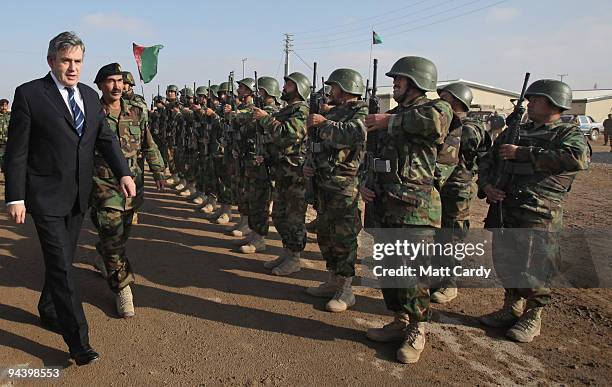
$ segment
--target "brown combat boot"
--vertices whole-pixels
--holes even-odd
[[[505,291],[504,299],[504,303],[501,309],[480,317],[479,320],[486,326],[498,328],[505,328],[513,326],[518,320],[523,313],[525,302],[525,300],[519,297],[515,297],[506,292]]]
[[[255,232],[253,232],[248,235],[252,236],[247,244],[242,245],[240,248],[241,253],[250,254],[262,252],[266,250],[266,246],[264,237],[260,235]]]
[[[241,215],[240,217],[240,221],[237,225],[237,227],[230,231],[233,236],[239,237],[242,237],[247,235],[251,233],[251,230],[248,225],[248,215]]]
[[[290,251],[285,260],[272,270],[272,274],[279,276],[284,276],[292,274],[301,270],[300,256],[300,252]]]
[[[347,309],[355,304],[355,298],[352,289],[352,283],[353,277],[336,276],[337,284],[337,288],[336,292],[331,300],[327,303],[325,307],[327,311],[333,312],[337,313],[346,311]]]
[[[506,332],[506,336],[515,341],[523,343],[527,343],[532,342],[535,337],[540,335],[541,325],[541,315],[543,308],[541,307],[528,307],[516,323]]]
[[[338,287],[336,276],[333,271],[328,271],[328,279],[324,282],[315,287],[308,287],[306,290],[307,293],[313,296],[318,297],[330,299],[334,296]]]
[[[458,291],[456,287],[444,287],[438,289],[432,293],[431,298],[431,302],[440,304],[444,304],[449,302],[456,298],[458,294]]]
[[[263,266],[268,269],[272,269],[278,266],[286,259],[289,254],[289,250],[287,248],[283,247],[282,251],[278,256],[278,257],[270,261],[266,261]]]
[[[222,206],[221,204],[221,213],[217,218],[215,221],[218,225],[219,224],[223,225],[229,223],[230,220],[232,215],[231,205],[227,204],[223,204]]]
[[[406,329],[405,339],[401,346],[397,351],[396,358],[400,363],[409,364],[416,363],[419,359],[421,354],[424,349],[426,339],[425,336],[425,322],[411,322]]]
[[[409,324],[409,318],[407,313],[403,312],[396,312],[394,321],[380,328],[372,328],[368,329],[366,335],[370,340],[378,342],[391,342],[404,340],[406,336],[406,330]]]

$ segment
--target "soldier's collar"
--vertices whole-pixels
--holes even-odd
[[[404,101],[401,105],[405,107],[408,107],[420,104],[424,102],[428,101],[428,99],[426,95],[421,95],[417,97],[410,101]]]

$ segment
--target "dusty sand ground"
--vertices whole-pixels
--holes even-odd
[[[308,243],[303,271],[287,278],[272,276],[261,264],[280,251],[277,233],[272,233],[268,252],[248,257],[235,251],[222,226],[210,224],[170,190],[157,194],[148,179],[148,198],[127,249],[138,276],[133,289],[138,315],[129,321],[116,318],[113,295],[91,265],[96,237],[88,220],[82,231],[75,271],[90,327],[91,343],[103,358],[97,363],[83,368],[68,364],[65,345],[59,336],[39,327],[36,306],[43,278],[42,258],[31,218],[18,227],[8,221],[2,204],[0,217],[0,369],[18,365],[37,367],[58,365],[66,366],[56,384],[75,386],[96,385],[149,385],[172,384],[205,385],[382,385],[414,384],[441,385],[516,385],[585,384],[608,385],[612,379],[612,293],[611,289],[554,290],[554,303],[545,311],[542,335],[530,344],[515,344],[504,339],[503,331],[481,327],[475,318],[500,306],[502,299],[501,289],[473,289],[460,291],[460,297],[448,306],[435,306],[434,323],[430,324],[427,346],[418,365],[402,365],[394,362],[395,345],[368,342],[363,333],[366,328],[383,324],[390,319],[378,291],[358,286],[357,305],[343,315],[324,312],[324,301],[311,298],[303,290],[325,278],[324,267],[315,243]],[[612,183],[612,155],[606,147],[596,145],[592,168],[578,177],[568,198],[565,220],[567,228],[611,227]],[[479,227],[486,208],[481,201],[475,203],[474,227]],[[17,381],[0,377],[0,385],[31,384],[35,381]]]

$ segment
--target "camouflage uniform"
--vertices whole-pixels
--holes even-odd
[[[315,183],[318,208],[317,237],[322,256],[326,261],[327,269],[337,275],[348,277],[354,277],[357,248],[357,236],[361,228],[361,217],[358,205],[358,184],[357,171],[363,158],[365,142],[365,130],[364,119],[368,112],[367,104],[362,101],[352,101],[345,104],[333,107],[324,117],[328,120],[316,129],[316,142],[322,146],[320,152],[311,154],[315,171]]]
[[[377,173],[377,182],[382,190],[374,202],[377,214],[376,218],[381,222],[380,227],[391,228],[412,228],[414,233],[423,236],[419,239],[431,240],[433,236],[433,229],[441,227],[441,202],[439,193],[434,186],[437,153],[448,133],[453,116],[452,110],[449,104],[441,100],[429,100],[424,95],[411,101],[406,101],[387,113],[394,114],[389,123],[388,131],[379,134],[377,157],[391,161],[391,173]],[[406,312],[412,321],[427,321],[429,317],[429,289],[422,287],[413,288],[386,288],[382,290],[387,308],[396,312]]]
[[[271,167],[274,176],[275,184],[273,195],[273,205],[272,216],[274,224],[282,239],[283,246],[293,252],[299,253],[304,249],[306,242],[305,217],[306,209],[304,180],[302,170],[305,152],[304,139],[306,133],[305,124],[309,110],[307,103],[303,101],[298,101],[288,105],[276,113],[267,116],[258,121],[271,138],[271,143],[268,147],[269,153],[274,163]]]
[[[227,147],[228,143],[228,134],[223,120],[224,114],[223,110],[224,104],[222,103],[216,106],[214,117],[211,117],[212,125],[212,129],[211,138],[213,142],[213,146],[211,152],[213,158],[214,174],[218,204],[230,205],[232,201],[231,181],[228,175],[228,170],[227,163],[232,161],[229,157],[231,152]]]
[[[0,171],[2,171],[4,167],[4,155],[8,134],[8,127],[10,119],[10,111],[5,113],[0,113]]]
[[[583,135],[575,124],[558,121],[537,127],[532,121],[521,126],[516,160],[509,161],[511,169],[522,167],[532,168],[532,174],[514,174],[511,186],[506,193],[506,198],[502,201],[503,227],[508,228],[517,228],[538,229],[550,232],[559,232],[562,228],[562,203],[578,171],[588,169],[588,149]],[[483,158],[479,165],[478,188],[483,189],[490,184],[495,184],[496,164],[499,160],[499,147],[503,142],[504,135],[496,140],[492,149]],[[494,264],[500,275],[504,274],[504,262],[516,262],[516,256],[529,257],[528,244],[523,240],[517,240],[516,246],[520,251],[495,248],[497,234],[494,233],[493,248]],[[539,306],[544,306],[551,301],[550,290],[541,286],[526,286],[521,288],[506,289],[509,295],[527,299],[527,302]],[[553,262],[558,249],[553,238],[542,238],[540,248],[548,255],[544,258]]]
[[[103,258],[108,275],[107,279],[110,287],[116,293],[134,281],[134,275],[125,251],[125,245],[129,236],[132,223],[133,211],[142,205],[144,195],[143,172],[138,163],[138,158],[144,155],[153,173],[155,181],[164,179],[163,173],[165,168],[159,151],[153,140],[141,108],[121,99],[121,110],[118,117],[107,112],[106,117],[109,125],[119,138],[121,147],[135,178],[137,189],[137,195],[133,198],[125,198],[118,188],[118,182],[101,155],[96,152],[94,163],[94,183],[90,198],[91,214],[92,221],[98,231],[100,240],[96,245],[96,249]]]

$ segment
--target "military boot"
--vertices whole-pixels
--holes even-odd
[[[241,218],[239,223],[235,229],[231,231],[232,235],[238,237],[246,236],[247,235],[251,233],[251,230],[248,225],[248,215],[242,216],[241,214]]]
[[[187,183],[185,189],[179,192],[179,196],[187,198],[191,197],[192,194],[196,193],[195,183]]]
[[[405,364],[416,363],[419,359],[425,345],[425,327],[426,323],[422,322],[411,322],[406,329],[406,333],[404,341],[401,346],[397,351],[396,355],[396,359],[400,362]]]
[[[272,269],[278,266],[286,259],[289,254],[289,250],[287,248],[283,247],[282,251],[277,258],[274,259],[270,261],[266,261],[264,264],[264,268],[271,269]]]
[[[404,340],[406,336],[406,330],[409,324],[409,317],[407,313],[403,312],[396,312],[395,315],[394,321],[380,328],[372,328],[368,329],[366,335],[370,340],[378,342],[391,342]]]
[[[132,219],[132,225],[136,225],[139,224],[138,212],[134,211]]]
[[[133,303],[133,298],[131,290],[129,285],[123,288],[116,296],[116,303],[117,311],[120,317],[125,318],[132,317],[135,315],[135,311]]]
[[[196,191],[195,193],[191,195],[188,199],[191,203],[198,205],[202,205],[206,200],[207,199],[206,195],[199,191]]]
[[[240,250],[242,253],[249,254],[262,252],[266,250],[265,238],[255,232],[253,232],[248,235],[252,237],[248,243],[240,247]]]
[[[330,298],[334,297],[338,286],[336,276],[333,271],[328,271],[328,279],[324,282],[315,287],[308,287],[305,291],[309,294],[316,297],[326,298],[330,299]]]
[[[501,309],[486,315],[480,317],[479,320],[484,324],[491,327],[502,328],[511,327],[516,323],[523,312],[525,301],[519,297],[515,297],[506,291],[504,298],[504,303]]]
[[[255,233],[250,233],[245,236],[245,237],[235,240],[232,241],[232,244],[239,247],[247,244],[251,242],[252,238],[253,238]]]
[[[229,223],[230,220],[232,215],[231,205],[227,204],[223,204],[222,206],[221,204],[221,212],[220,216],[214,221],[218,224],[224,225],[228,223]]]
[[[210,214],[214,212],[217,201],[216,197],[212,196],[208,196],[208,199],[204,204],[199,210],[204,213],[206,214]]]
[[[540,335],[542,307],[530,307],[528,306],[526,310],[515,324],[506,332],[506,336],[515,341],[523,343],[527,343],[532,342],[535,337]]]
[[[272,270],[272,274],[279,276],[284,276],[289,275],[293,273],[298,272],[301,270],[300,256],[300,252],[289,251],[286,259],[276,267]]]
[[[174,187],[177,191],[181,191],[185,189],[187,187],[187,183],[185,179],[180,179],[179,183]]]
[[[327,311],[333,312],[337,313],[346,311],[347,309],[355,304],[355,298],[352,289],[352,283],[353,277],[337,276],[337,289],[332,299],[327,303],[325,307]]]
[[[458,292],[456,287],[444,287],[436,290],[431,296],[431,302],[442,304],[448,303],[457,297]]]
[[[317,217],[312,220],[305,225],[307,232],[314,233],[318,232],[317,231],[318,215],[317,213]]]
[[[180,181],[179,177],[176,174],[169,177],[166,181],[167,184],[172,187],[178,185]]]

